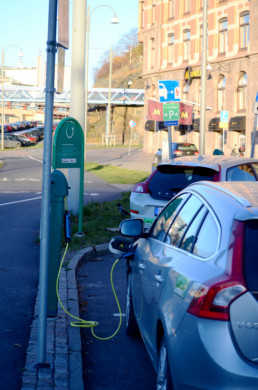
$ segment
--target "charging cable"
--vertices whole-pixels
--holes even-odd
[[[65,249],[60,265],[57,277],[56,284],[56,292],[59,303],[65,313],[72,318],[76,320],[71,322],[71,327],[87,328],[91,328],[91,332],[94,337],[99,340],[106,341],[112,339],[119,331],[121,327],[122,321],[122,314],[121,309],[115,290],[113,280],[113,272],[115,267],[120,259],[118,258],[113,264],[111,269],[110,278],[112,289],[116,302],[119,312],[119,323],[117,328],[115,332],[111,336],[107,337],[100,337],[96,335],[93,328],[98,326],[98,322],[94,321],[87,321],[75,316],[66,310],[60,298],[59,293],[59,283],[60,275],[64,260],[66,256],[70,240],[71,242],[71,230],[70,232],[71,225],[70,220],[70,216],[67,210],[66,199],[65,197],[65,235],[66,245]]]

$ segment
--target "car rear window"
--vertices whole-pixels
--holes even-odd
[[[182,166],[160,165],[157,171],[153,176],[149,184],[149,191],[153,199],[167,200],[171,199],[177,193],[189,185],[200,180],[213,181],[215,176],[217,172],[212,169],[204,167],[190,167]]]
[[[178,144],[178,145],[177,149],[183,151],[197,151],[197,149],[195,145],[193,144]]]
[[[246,281],[249,289],[253,291],[258,291],[258,260],[257,251],[255,250],[258,240],[258,220],[251,220],[246,222],[245,222],[244,255],[244,266]]]

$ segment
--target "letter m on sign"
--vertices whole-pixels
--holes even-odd
[[[148,120],[159,121],[163,121],[163,104],[159,102],[149,99],[148,100],[148,113],[147,118]]]

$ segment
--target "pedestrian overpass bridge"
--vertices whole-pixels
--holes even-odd
[[[4,86],[4,102],[19,103],[23,103],[34,107],[38,105],[44,105],[45,101],[45,92],[43,88],[18,86]],[[110,102],[112,105],[131,106],[144,106],[144,89],[133,89],[111,88],[111,93]],[[109,101],[109,88],[92,88],[88,90],[88,105],[106,105]],[[70,103],[71,91],[67,91],[60,94],[54,93],[54,104],[68,106]]]

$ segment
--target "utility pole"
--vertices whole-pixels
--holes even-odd
[[[52,149],[53,110],[54,90],[55,57],[57,48],[56,35],[57,7],[57,0],[49,0],[48,32],[47,51],[47,64],[46,79],[45,102],[45,134],[44,139],[43,162],[42,198],[41,209],[41,231],[40,254],[39,294],[39,306],[38,329],[38,354],[37,367],[46,367],[47,363],[45,362],[46,356],[46,342],[47,312],[48,278],[48,266],[49,244],[50,220],[50,215],[51,177]]]
[[[206,120],[206,95],[207,73],[207,30],[208,32],[207,25],[207,0],[203,0],[203,16],[202,37],[202,41],[201,64],[201,83],[200,116],[200,131],[199,148],[199,152],[201,155],[205,154],[205,142]]]
[[[85,129],[84,120],[85,122],[85,42],[86,18],[87,0],[73,0],[73,13],[72,36],[72,47],[71,70],[71,91],[70,112],[70,116],[78,121],[83,129]],[[79,199],[80,177],[80,168],[74,168],[72,169],[68,169],[69,197],[68,196],[69,210],[74,214],[79,214]]]

